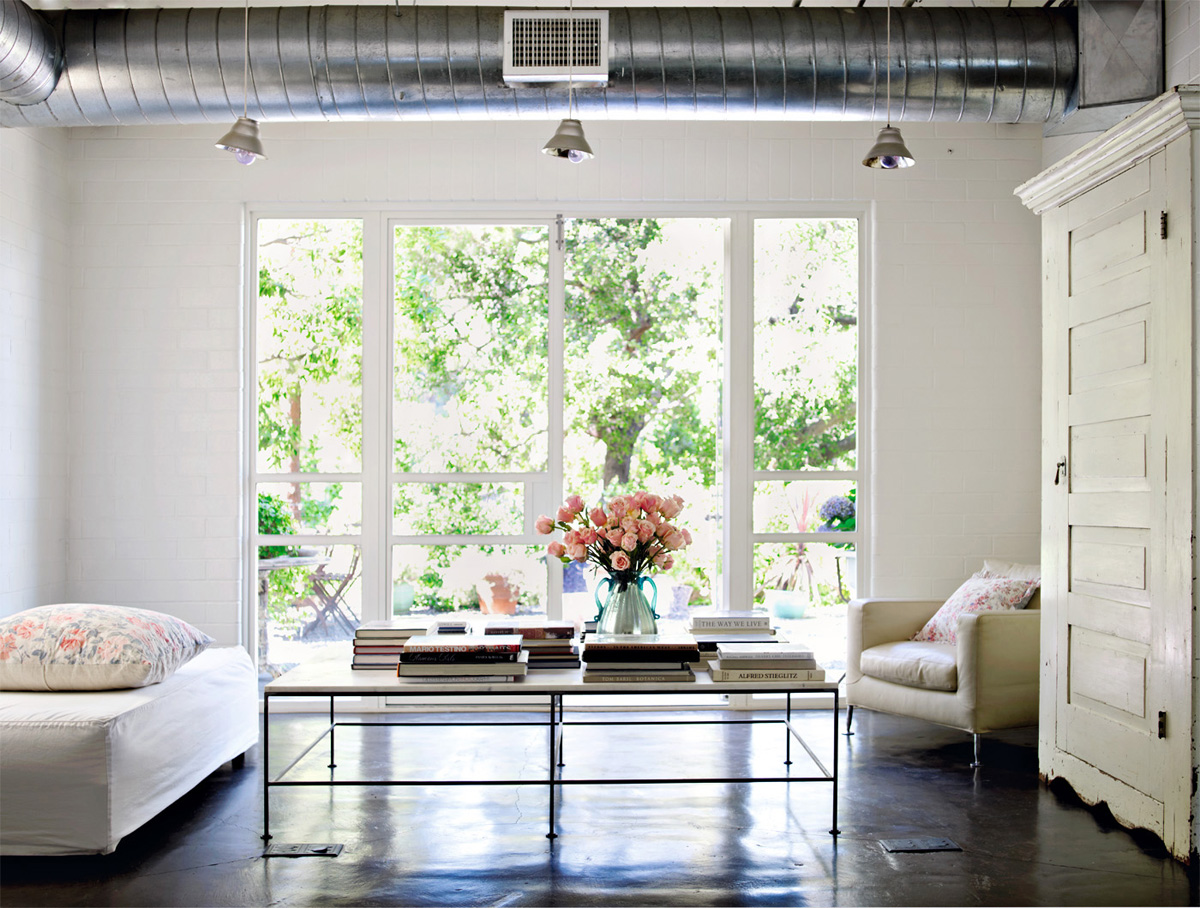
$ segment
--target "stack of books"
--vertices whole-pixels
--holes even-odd
[[[725,643],[718,645],[715,659],[710,660],[710,671],[714,681],[745,681],[749,682],[778,681],[824,683],[825,671],[819,666],[811,649],[804,644],[778,643],[766,645],[751,643]]]
[[[400,655],[397,673],[399,677],[414,681],[491,683],[513,681],[526,674],[528,666],[528,653],[522,650],[522,636],[515,634],[438,634],[412,638],[406,642]]]
[[[367,622],[356,628],[353,646],[352,668],[362,670],[394,670],[398,663],[400,654],[405,643],[414,636],[427,634],[428,620],[420,618],[410,618]]]
[[[695,676],[690,666],[701,658],[695,638],[687,634],[630,635],[616,634],[596,634],[585,637],[582,656],[584,664],[583,681],[588,682],[638,682],[695,681]]]
[[[519,634],[522,638],[522,649],[528,652],[528,669],[576,669],[580,667],[579,651],[576,639],[577,628],[573,621],[534,616],[530,617],[489,619],[484,626],[484,635]]]
[[[726,611],[700,615],[691,615],[688,631],[697,639],[702,659],[710,660],[716,656],[717,647],[724,643],[746,643],[772,645],[784,642],[771,624],[771,616],[747,611]]]

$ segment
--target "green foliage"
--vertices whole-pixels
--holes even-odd
[[[266,535],[287,535],[293,532],[295,528],[290,504],[282,499],[265,493],[259,493],[257,501],[257,525],[258,533]],[[258,558],[263,559],[279,557],[292,553],[294,548],[284,545],[259,546]]]

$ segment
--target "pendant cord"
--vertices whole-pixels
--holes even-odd
[[[244,102],[243,109],[243,118],[248,118],[248,80],[249,58],[248,23],[248,16],[249,0],[245,0],[244,15],[244,65],[243,98]]]
[[[573,69],[574,47],[574,27],[575,21],[573,13],[573,0],[570,0],[569,9],[568,56],[568,118],[572,117],[573,95]]]
[[[886,96],[887,124],[890,128],[890,83],[891,79],[890,54],[890,0],[888,0],[887,6],[886,27],[887,75],[886,73],[887,83]]]

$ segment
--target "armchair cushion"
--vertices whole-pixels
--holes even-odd
[[[958,686],[956,647],[951,644],[920,642],[906,640],[876,645],[862,652],[860,658],[861,670],[864,675],[907,686],[932,690],[955,691]]]
[[[966,580],[935,613],[912,639],[918,641],[954,645],[957,641],[958,618],[963,615],[987,611],[1014,610],[1025,607],[1038,587],[1037,580],[1006,577],[976,577]]]

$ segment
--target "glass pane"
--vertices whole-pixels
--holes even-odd
[[[266,557],[262,547],[257,565],[259,609],[259,650],[262,673],[275,677],[307,658],[316,649],[332,642],[352,639],[362,617],[360,552],[356,545],[339,545],[319,548],[293,547],[285,554]]]
[[[722,333],[725,221],[716,219],[581,219],[568,222],[566,233],[565,408],[564,466],[566,494],[579,494],[591,505],[620,493],[643,489],[661,495],[679,494],[686,504],[678,523],[692,533],[694,544],[681,552],[669,579],[692,588],[696,602],[711,603],[717,576],[721,530],[720,414],[723,370]]]
[[[762,533],[771,532],[847,532],[855,530],[857,513],[855,481],[851,480],[799,480],[795,481],[756,481],[753,508],[754,532]]]
[[[755,468],[761,470],[812,469],[852,470],[856,467],[858,274],[857,219],[764,219],[755,221],[754,323]]]
[[[358,220],[287,220],[265,219],[258,221],[258,280],[256,341],[258,433],[256,464],[259,472],[359,472],[361,460],[362,302],[362,223]]]
[[[547,468],[548,382],[548,229],[543,226],[404,226],[395,228],[394,297],[394,469],[400,472],[532,472]]]
[[[782,544],[766,543],[754,546],[756,596],[755,605],[771,614],[780,633],[792,642],[806,643],[815,650],[817,661],[827,670],[829,680],[837,680],[845,667],[846,638],[845,633],[847,604],[856,592],[856,554],[853,544],[795,543]]]
[[[499,545],[457,545],[435,546],[398,545],[392,549],[392,610],[397,615],[409,613],[431,615],[453,612],[479,616],[515,614],[545,614],[548,593],[546,553],[543,546]]]
[[[525,532],[524,483],[406,483],[396,485],[393,506],[393,532],[398,535],[437,534],[521,534]]]
[[[362,516],[361,483],[292,483],[278,482],[258,484],[258,533],[266,535],[356,535],[361,532]]]

